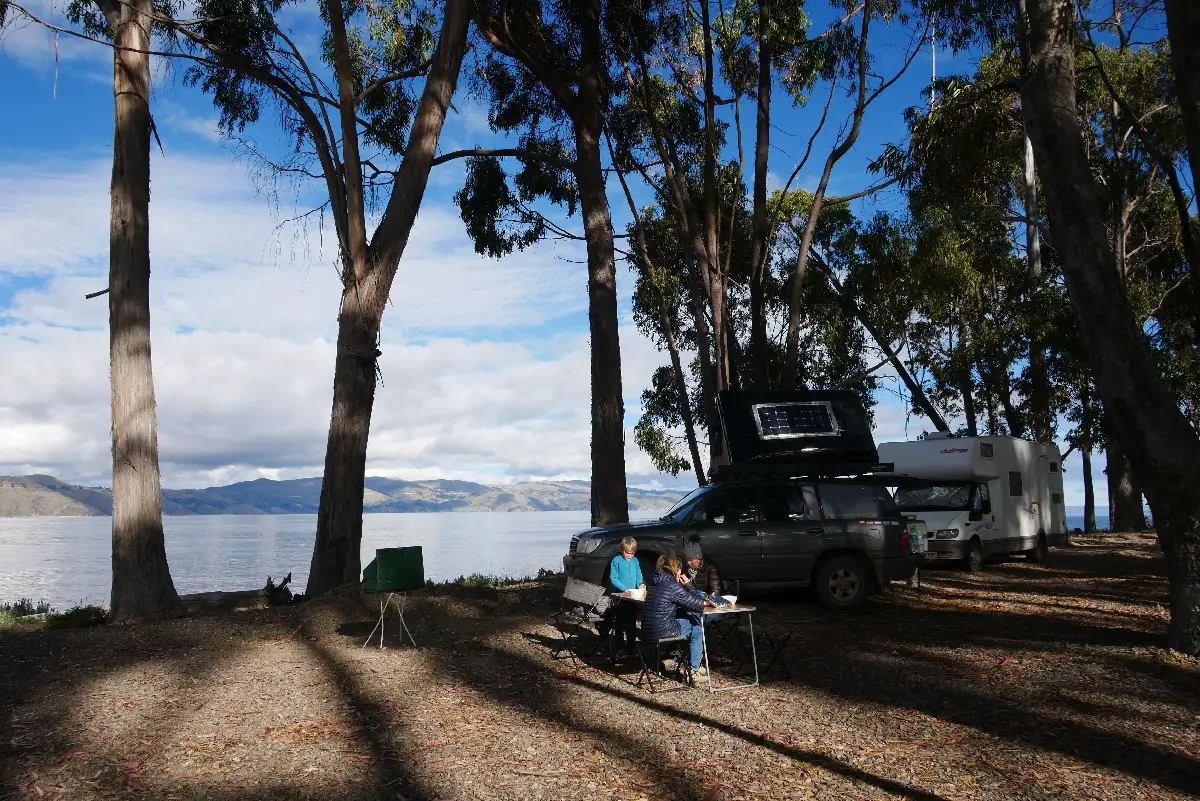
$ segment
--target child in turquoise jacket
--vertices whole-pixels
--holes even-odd
[[[645,584],[639,561],[636,559],[637,543],[633,537],[624,537],[621,542],[621,552],[611,560],[609,572],[609,581],[614,591],[619,593],[632,589],[645,589]],[[636,625],[637,609],[633,603],[628,601],[618,601],[615,605],[612,622],[615,629],[614,635],[609,642],[609,653],[615,659],[624,658],[636,651]],[[618,650],[623,639],[627,645],[625,649]]]

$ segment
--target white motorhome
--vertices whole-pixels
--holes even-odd
[[[933,435],[922,441],[880,443],[878,450],[880,462],[893,464],[893,473],[883,474],[895,479],[897,504],[906,515],[916,515],[928,528],[927,560],[955,561],[972,571],[981,570],[988,557],[1020,553],[1033,562],[1043,561],[1048,547],[1067,543],[1061,457],[1057,448],[1015,438],[994,436],[964,437]]]

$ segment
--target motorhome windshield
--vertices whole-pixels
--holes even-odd
[[[662,520],[675,520],[678,522],[694,505],[698,499],[712,489],[712,487],[707,486],[697,488],[680,500],[663,516]]]
[[[971,508],[971,483],[955,483],[953,484],[937,484],[918,487],[909,487],[897,489],[895,496],[896,503],[903,510],[966,510]]]

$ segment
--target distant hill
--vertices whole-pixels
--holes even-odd
[[[368,476],[364,498],[364,512],[473,512],[586,511],[590,509],[590,483],[585,481],[525,482],[501,487],[453,480],[408,481]],[[163,510],[166,515],[265,514],[316,514],[322,482],[319,478],[278,481],[263,479],[203,489],[163,490]],[[44,474],[14,477],[0,477],[0,517],[111,515],[111,490],[73,485]],[[683,492],[628,489],[631,510],[667,509],[682,496]]]

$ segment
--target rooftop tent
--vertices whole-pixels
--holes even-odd
[[[856,393],[845,390],[744,391],[719,392],[718,403],[724,436],[732,468],[725,472],[775,472],[782,470],[799,474],[850,475],[878,469],[878,455],[864,408]]]

